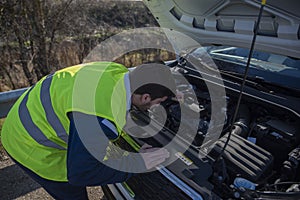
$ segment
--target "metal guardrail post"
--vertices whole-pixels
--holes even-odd
[[[0,118],[2,118],[6,117],[9,111],[13,105],[17,100],[28,88],[21,88],[23,89],[19,89],[5,92],[1,92],[0,95]]]

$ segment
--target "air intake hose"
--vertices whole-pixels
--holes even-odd
[[[250,113],[249,109],[245,104],[241,104],[239,110],[238,114],[237,115],[237,119],[235,123],[234,121],[234,126],[232,132],[242,137],[246,138],[249,130],[250,118]]]

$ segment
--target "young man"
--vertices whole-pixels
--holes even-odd
[[[111,62],[94,62],[75,66],[63,69],[43,78],[23,94],[14,105],[7,117],[2,130],[2,143],[7,152],[19,166],[44,188],[51,195],[56,199],[87,199],[86,186],[103,185],[125,181],[135,172],[139,172],[141,168],[150,169],[165,161],[169,156],[169,152],[162,148],[152,148],[147,144],[141,147],[142,154],[135,156],[129,156],[115,159],[107,158],[107,148],[110,141],[117,140],[126,122],[126,116],[132,104],[140,109],[145,110],[164,101],[170,96],[174,96],[175,85],[168,67],[153,63],[139,66],[129,72],[127,68],[122,65]]]

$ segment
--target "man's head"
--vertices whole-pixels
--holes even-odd
[[[145,64],[139,66],[135,69],[129,73],[130,79],[131,91],[133,92],[132,97],[132,104],[142,110],[145,110],[156,104],[158,104],[164,101],[171,96],[175,96],[176,90],[175,82],[172,76],[170,69],[166,66],[161,64],[155,63],[151,63]]]

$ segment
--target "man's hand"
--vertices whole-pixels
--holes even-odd
[[[153,148],[151,145],[145,144],[140,148],[140,152],[143,159],[145,163],[145,165],[148,170],[160,164],[166,160],[170,155],[168,151],[166,149],[162,148]]]
[[[184,93],[183,93],[178,90],[176,90],[176,97],[173,97],[172,100],[177,101],[181,103],[185,102],[184,101]]]

